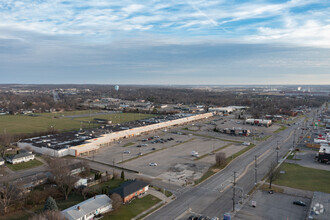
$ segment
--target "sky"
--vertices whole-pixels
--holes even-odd
[[[178,84],[211,85],[264,84],[330,84],[330,0],[180,0],[143,0],[137,1],[119,0],[0,0],[0,83],[55,84],[157,84],[174,85]]]

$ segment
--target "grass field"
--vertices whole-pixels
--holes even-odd
[[[273,184],[281,185],[304,190],[317,191],[325,192],[330,194],[330,171],[321,170],[310,168],[303,167],[295,164],[283,163],[280,168],[280,170],[284,170],[286,174],[279,174],[279,178]]]
[[[117,210],[104,215],[104,220],[129,220],[146,210],[157,204],[157,203],[161,201],[161,200],[151,195],[146,195],[145,197],[138,199],[134,199],[131,203],[123,205]]]
[[[43,165],[43,163],[38,160],[35,159],[30,161],[17,164],[11,164],[7,163],[6,166],[12,170],[15,171],[26,169],[30,169],[35,167]]]
[[[71,118],[66,118],[61,116],[76,115],[80,115],[89,114],[89,111],[71,111],[73,112],[51,113],[47,113],[35,114],[34,116],[24,115],[6,115],[0,116],[0,127],[1,133],[4,129],[8,133],[15,134],[22,133],[26,133],[41,132],[46,131],[52,127],[57,130],[61,131],[65,131],[76,130],[80,128],[96,127],[100,126],[99,124],[89,123],[89,121],[93,121],[94,118],[99,118],[106,119],[115,123],[120,123],[137,120],[145,118],[153,117],[154,115],[149,114],[127,113],[120,113],[103,115],[99,115],[91,117]],[[92,113],[98,112],[94,110],[90,112]]]

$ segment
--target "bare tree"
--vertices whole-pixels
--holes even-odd
[[[49,161],[48,165],[49,171],[52,175],[52,180],[56,183],[59,190],[63,193],[66,200],[68,199],[68,196],[73,189],[74,188],[75,180],[76,180],[72,174],[71,173],[69,161],[65,159],[61,158],[53,158],[53,159]]]
[[[271,189],[272,182],[276,180],[279,174],[279,170],[275,167],[277,167],[277,163],[276,162],[272,162],[270,166],[269,167],[268,175],[269,179],[269,188]]]
[[[89,194],[93,191],[88,187],[84,187],[81,191],[81,193],[84,199],[85,200],[88,194]]]
[[[0,135],[0,153],[3,158],[4,158],[5,154],[7,150],[7,149],[11,147],[11,143],[13,140],[13,136],[7,133],[3,133],[5,134]]]
[[[62,214],[60,211],[46,211],[37,215],[32,216],[34,217],[29,218],[29,220],[66,220],[66,219]]]
[[[215,158],[216,162],[216,163],[218,166],[222,166],[226,164],[226,154],[224,152],[221,152],[217,153]]]
[[[112,207],[115,211],[116,210],[120,207],[123,202],[123,200],[119,194],[115,193],[113,193],[110,197],[112,201]]]
[[[10,206],[14,205],[16,201],[19,201],[20,196],[21,198],[22,193],[21,189],[16,185],[18,184],[10,183],[3,183],[1,187],[0,185],[0,204],[1,210],[5,213],[7,213]]]

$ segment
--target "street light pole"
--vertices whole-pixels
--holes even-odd
[[[236,179],[236,173],[234,170],[234,175],[233,190],[233,199],[232,197],[233,203],[233,213],[235,210],[235,193]]]
[[[277,145],[276,149],[277,155],[277,165],[279,162],[279,158],[278,160],[279,154],[279,149],[280,149],[278,145],[278,141],[277,140]]]
[[[255,155],[255,186],[257,183],[257,155]]]

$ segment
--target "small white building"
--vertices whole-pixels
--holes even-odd
[[[93,219],[96,215],[104,213],[112,210],[112,201],[107,195],[103,194],[101,195],[97,195],[76,205],[62,211],[62,214],[69,220],[88,220]]]
[[[7,157],[6,160],[7,162],[12,164],[16,164],[24,162],[29,162],[27,161],[33,160],[35,159],[35,155],[29,152],[24,152],[26,153],[21,153],[13,155]]]
[[[5,163],[4,159],[0,157],[0,166],[4,165]]]

